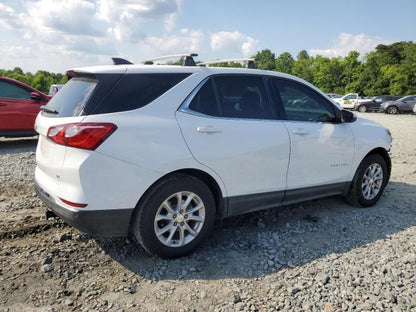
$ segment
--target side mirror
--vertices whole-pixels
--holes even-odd
[[[357,118],[356,114],[350,111],[346,110],[343,109],[341,112],[341,122],[350,123],[354,122],[358,119]]]
[[[31,92],[30,95],[31,100],[36,101],[40,101],[42,97],[41,96],[38,92]]]

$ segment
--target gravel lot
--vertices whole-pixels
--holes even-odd
[[[124,239],[97,239],[81,233],[59,221],[44,220],[44,207],[33,191],[36,139],[0,139],[0,311],[232,311],[416,311],[416,115],[360,114],[390,128],[394,139],[391,153],[393,164],[392,178],[378,204],[368,209],[359,209],[348,205],[338,196],[283,208],[272,210],[231,218],[216,226],[211,238],[191,256],[175,260],[164,260],[150,256],[132,241]]]

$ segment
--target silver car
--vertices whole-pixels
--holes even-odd
[[[382,103],[380,107],[381,111],[382,111],[388,114],[396,114],[400,112],[405,112],[409,113],[414,111],[414,107],[416,103],[416,95],[409,95],[399,99],[396,101],[390,101]]]

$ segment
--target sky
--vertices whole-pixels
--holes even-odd
[[[39,70],[62,73],[68,69],[83,66],[112,64],[111,57],[122,57],[136,63],[162,55],[185,53],[199,53],[197,60],[206,61],[222,58],[236,58],[249,57],[264,49],[269,49],[277,56],[284,52],[290,52],[294,58],[300,50],[305,50],[311,55],[321,55],[329,57],[346,56],[350,50],[357,50],[362,57],[380,44],[389,44],[400,41],[416,41],[416,0],[268,0],[247,1],[243,0],[125,0],[0,0],[0,69],[22,68],[26,72],[34,73]]]

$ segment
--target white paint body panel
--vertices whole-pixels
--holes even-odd
[[[351,124],[351,129],[354,137],[355,145],[355,150],[354,159],[351,170],[350,180],[352,180],[356,170],[363,159],[369,152],[377,148],[382,148],[386,150],[386,151],[390,151],[392,142],[392,137],[388,134],[388,130],[377,122],[362,118],[358,118],[355,122]]]
[[[217,173],[225,184],[229,196],[235,196],[284,190],[286,186],[286,176],[289,157],[289,149],[290,145],[287,131],[282,122],[275,120],[263,120],[202,117],[179,111],[176,115],[186,141],[196,160]],[[199,132],[197,128],[212,128],[212,133]]]
[[[290,135],[291,142],[290,161],[288,173],[287,189],[294,189],[349,181],[354,155],[354,139],[350,128],[350,124],[343,123],[339,124],[315,122],[304,122],[284,121]]]

